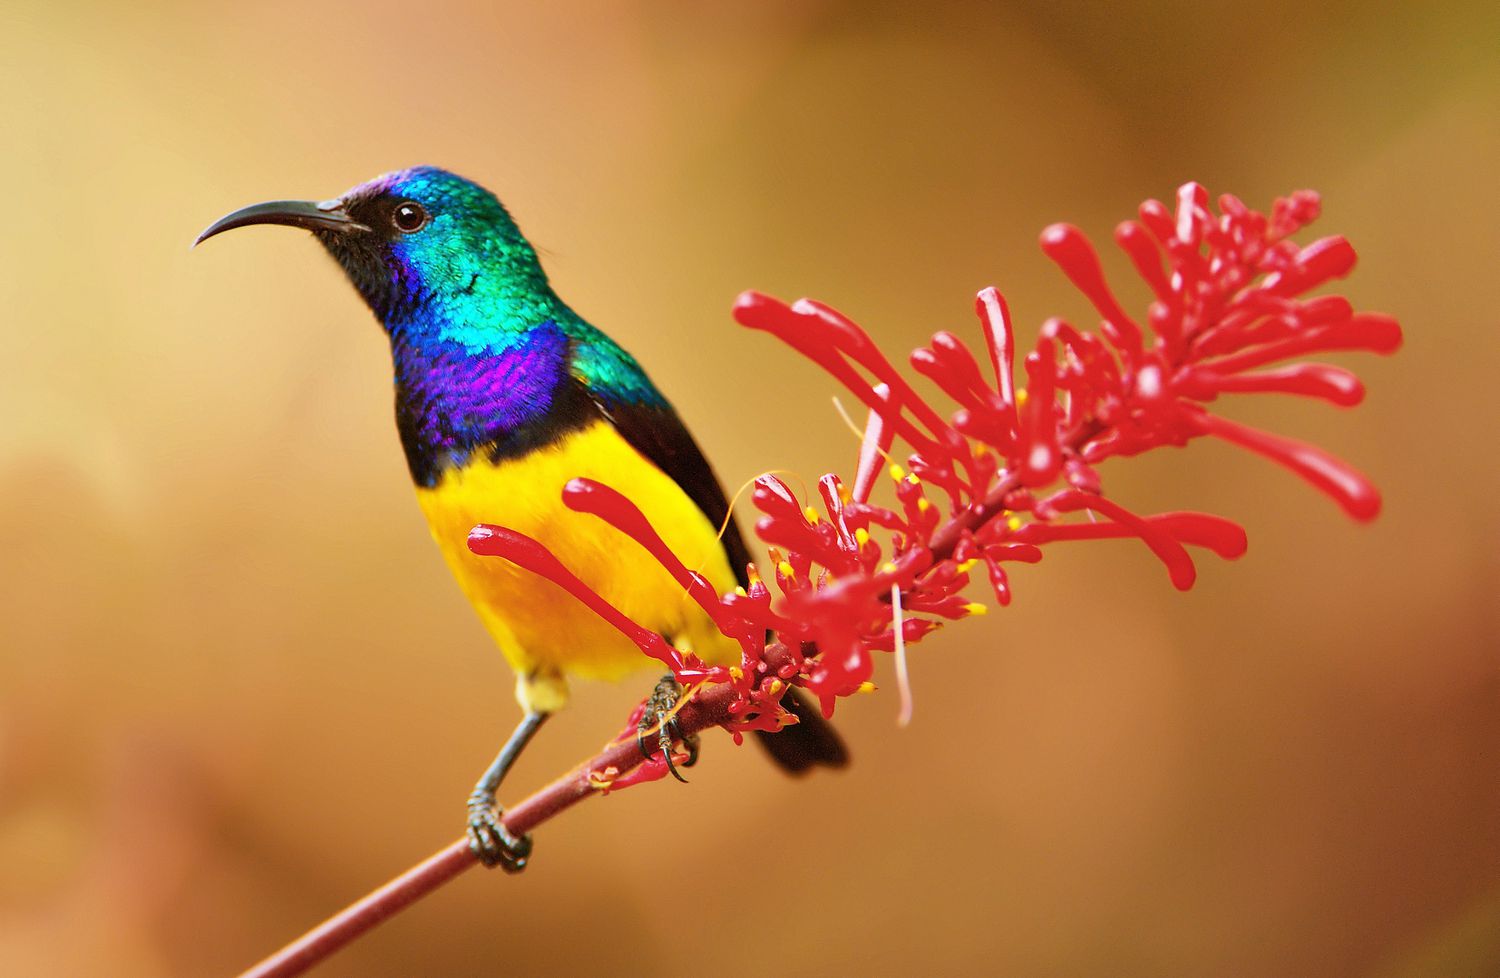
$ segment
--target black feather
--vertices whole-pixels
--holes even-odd
[[[716,529],[724,524],[729,511],[728,503],[715,473],[675,411],[667,405],[609,403],[597,401],[601,410],[625,440],[683,489]],[[747,568],[750,562],[750,556],[736,522],[730,519],[721,539],[737,581],[743,586],[748,586]]]
[[[715,473],[675,411],[669,405],[627,404],[600,402],[598,406],[626,441],[679,485],[715,527],[724,527],[722,541],[737,580],[743,587],[749,584],[747,569],[751,559],[735,519],[729,516],[729,505]],[[842,767],[848,763],[848,753],[836,731],[821,712],[793,689],[783,698],[783,704],[800,721],[773,734],[757,731],[758,738],[774,761],[791,774],[801,774],[815,766]]]

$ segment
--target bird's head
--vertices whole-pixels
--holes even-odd
[[[485,187],[435,167],[417,167],[380,176],[328,201],[274,201],[249,206],[228,214],[203,231],[196,244],[227,230],[258,224],[276,224],[309,229],[344,269],[352,283],[388,329],[399,328],[416,316],[464,316],[464,308],[476,304],[535,302],[551,293],[534,251],[502,204]]]

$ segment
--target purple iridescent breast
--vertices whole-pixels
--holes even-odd
[[[481,449],[494,459],[517,455],[547,443],[584,420],[581,409],[587,404],[569,375],[569,339],[550,321],[526,332],[506,338],[506,345],[476,350],[452,339],[436,338],[394,344],[397,391],[397,421],[414,479],[421,485],[435,485],[445,469],[463,464]]]

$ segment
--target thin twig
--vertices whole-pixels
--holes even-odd
[[[242,974],[239,978],[288,978],[302,974],[369,930],[477,864],[465,838],[461,839],[354,903]],[[611,744],[587,762],[505,811],[502,821],[513,834],[527,833],[583,799],[604,793],[595,779],[618,777],[638,767],[644,761],[633,737]],[[728,707],[734,697],[734,687],[725,684],[704,689],[679,711],[677,718],[681,732],[688,735],[729,721]]]

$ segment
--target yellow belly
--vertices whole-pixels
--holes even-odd
[[[466,547],[469,529],[481,522],[506,526],[540,541],[571,571],[627,616],[714,663],[738,662],[739,647],[722,636],[707,617],[639,545],[595,516],[572,512],[561,503],[561,489],[571,478],[586,477],[613,487],[636,503],[684,565],[702,572],[722,594],[736,583],[717,531],[682,489],[620,436],[609,424],[601,421],[526,456],[493,464],[482,457],[446,474],[436,487],[417,490],[433,536],[459,583],[518,675],[517,695],[524,709],[554,712],[567,702],[566,676],[612,679],[658,664],[561,588],[500,558],[475,556]]]

